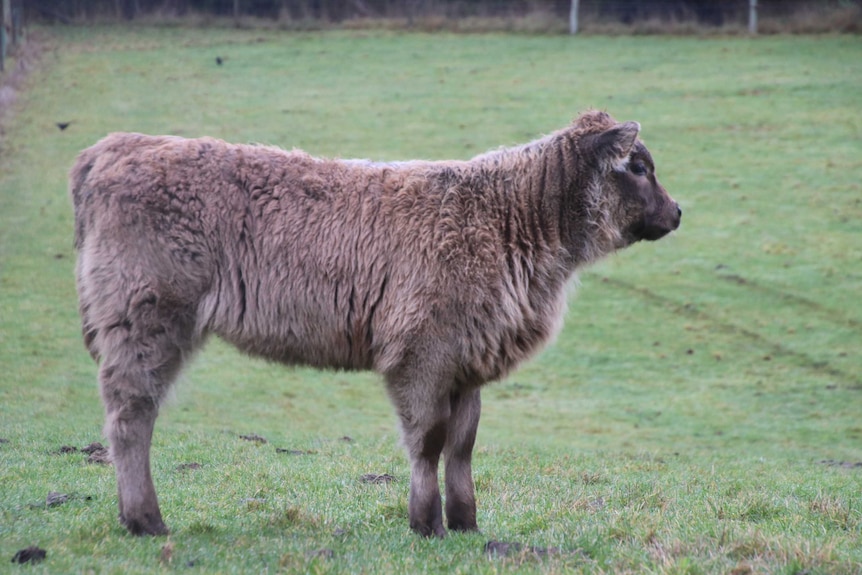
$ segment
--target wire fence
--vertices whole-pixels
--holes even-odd
[[[862,0],[0,0],[0,73],[7,58],[24,39],[26,21],[69,24],[109,20],[125,21],[193,18],[198,20],[222,19],[248,26],[250,21],[268,21],[285,28],[318,28],[332,26],[392,25],[429,29],[448,29],[468,31],[501,30],[553,33],[591,32],[596,33],[699,33],[712,30],[755,33],[796,32],[839,32],[862,33]]]
[[[802,13],[810,15],[820,12],[858,11],[862,0],[27,0],[29,17],[69,22],[100,18],[133,19],[154,15],[183,17],[191,14],[233,18],[250,17],[277,20],[316,20],[334,23],[363,18],[416,18],[439,17],[453,19],[476,17],[524,17],[535,13],[552,14],[567,22],[574,5],[582,20],[631,25],[649,20],[682,22],[689,21],[706,26],[721,26],[728,22],[748,22],[752,1],[757,5],[757,10],[766,18]]]

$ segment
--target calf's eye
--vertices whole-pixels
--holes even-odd
[[[647,173],[647,169],[644,163],[639,162],[635,162],[630,165],[630,169],[633,174],[640,176],[645,176]]]

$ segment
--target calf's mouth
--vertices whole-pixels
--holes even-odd
[[[665,236],[671,232],[679,228],[681,221],[682,211],[679,205],[675,202],[671,202],[669,206],[658,214],[644,219],[638,229],[634,230],[634,236],[639,240],[655,241]]]

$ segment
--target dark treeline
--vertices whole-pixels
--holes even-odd
[[[265,19],[296,21],[311,20],[337,23],[351,18],[408,18],[434,16],[448,18],[481,17],[519,17],[539,12],[567,20],[573,0],[27,0],[26,5],[28,19],[67,22],[109,18],[131,20],[143,17],[183,17],[191,15],[233,18],[251,17]],[[649,20],[697,23],[702,26],[721,26],[734,22],[746,22],[750,0],[579,0],[579,12],[588,19],[630,25]],[[853,8],[858,11],[862,0],[757,0],[757,11],[764,16],[779,17],[795,13]]]

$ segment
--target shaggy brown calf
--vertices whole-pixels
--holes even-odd
[[[471,459],[479,418],[481,384],[500,378],[551,338],[560,326],[566,299],[566,285],[578,267],[641,239],[656,240],[679,226],[681,210],[656,180],[652,158],[638,138],[638,123],[617,123],[607,114],[589,111],[567,128],[523,146],[490,152],[468,161],[383,163],[318,159],[301,152],[201,139],[114,133],[80,154],[69,179],[76,221],[77,283],[85,344],[100,363],[99,381],[118,484],[120,521],[134,534],[166,534],[150,472],[150,443],[160,403],[183,365],[213,332],[248,353],[285,363],[347,369],[374,369],[383,375],[400,420],[411,467],[409,514],[411,528],[424,535],[445,535],[437,466],[442,453],[445,463],[446,516],[450,530],[477,529]]]

